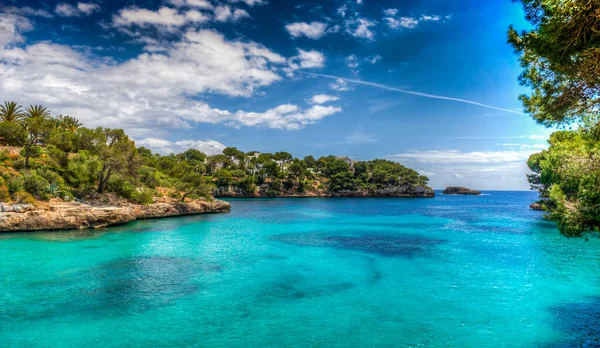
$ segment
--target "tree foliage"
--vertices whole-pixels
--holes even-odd
[[[541,203],[548,214],[549,219],[556,221],[561,232],[568,236],[580,236],[600,228],[600,127],[599,123],[600,89],[600,5],[597,1],[585,0],[519,0],[523,5],[527,19],[533,27],[530,31],[517,32],[512,26],[509,30],[509,42],[519,54],[523,71],[519,79],[522,84],[531,88],[531,93],[520,97],[527,112],[538,122],[547,126],[569,127],[576,123],[580,128],[574,131],[557,131],[550,137],[548,150],[532,155],[527,162],[533,173],[528,178],[532,188],[540,192]]]

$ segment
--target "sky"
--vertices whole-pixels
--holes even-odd
[[[230,145],[241,150],[266,152],[287,151],[297,157],[330,155],[347,156],[355,160],[382,158],[399,162],[429,177],[431,186],[437,189],[452,185],[491,190],[528,190],[526,160],[531,154],[546,148],[550,130],[536,124],[523,110],[518,95],[528,91],[517,82],[520,69],[517,55],[507,43],[507,28],[528,29],[520,5],[508,0],[169,0],[87,0],[83,2],[40,0],[0,0],[0,95],[3,100],[46,105],[54,115],[62,114],[77,117],[85,126],[122,128],[140,145],[166,155],[195,147],[211,155]]]

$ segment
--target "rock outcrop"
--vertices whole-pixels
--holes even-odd
[[[472,190],[467,188],[462,187],[458,187],[450,186],[452,187],[447,187],[443,192],[443,194],[448,195],[481,195],[481,192],[476,190]]]
[[[538,211],[545,211],[545,210],[542,204],[538,202],[537,202],[530,205],[530,209]]]
[[[0,205],[0,232],[83,229],[98,228],[123,224],[136,220],[212,213],[222,213],[230,211],[230,204],[226,202],[217,200],[212,202],[204,201],[157,203],[146,205],[105,206],[99,207],[75,202],[63,203],[52,203],[39,208],[24,204]]]

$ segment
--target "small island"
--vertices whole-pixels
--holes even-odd
[[[450,186],[452,187],[447,187],[443,192],[444,195],[481,195],[481,192],[476,190],[472,190],[467,188],[462,187]]]
[[[84,127],[75,117],[62,115],[54,116],[43,105],[31,105],[25,108],[15,102],[6,102],[0,106],[0,232],[97,228],[127,223],[135,220],[197,214],[229,212],[231,204],[214,198],[255,197],[396,197],[429,198],[436,194],[428,185],[428,178],[409,168],[389,160],[354,161],[347,157],[323,156],[317,159],[310,155],[300,159],[286,152],[262,153],[256,151],[244,152],[234,147],[224,148],[222,152],[209,155],[195,149],[189,149],[181,153],[165,155],[154,153],[149,148],[139,147],[122,130],[99,127],[93,129]]]

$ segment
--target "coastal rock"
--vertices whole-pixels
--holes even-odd
[[[481,195],[480,191],[468,189],[469,188],[450,186],[452,187],[447,187],[443,192],[443,194],[448,195]]]
[[[146,205],[135,205],[98,207],[72,202],[68,203],[52,204],[44,208],[37,209],[31,205],[21,204],[10,205],[13,209],[7,208],[8,205],[1,205],[2,213],[0,213],[0,232],[80,229],[99,228],[123,224],[136,220],[187,215],[228,212],[231,208],[229,203],[217,200],[212,202],[205,201],[157,203]]]
[[[530,205],[530,209],[538,211],[546,211],[541,203],[534,203]]]

